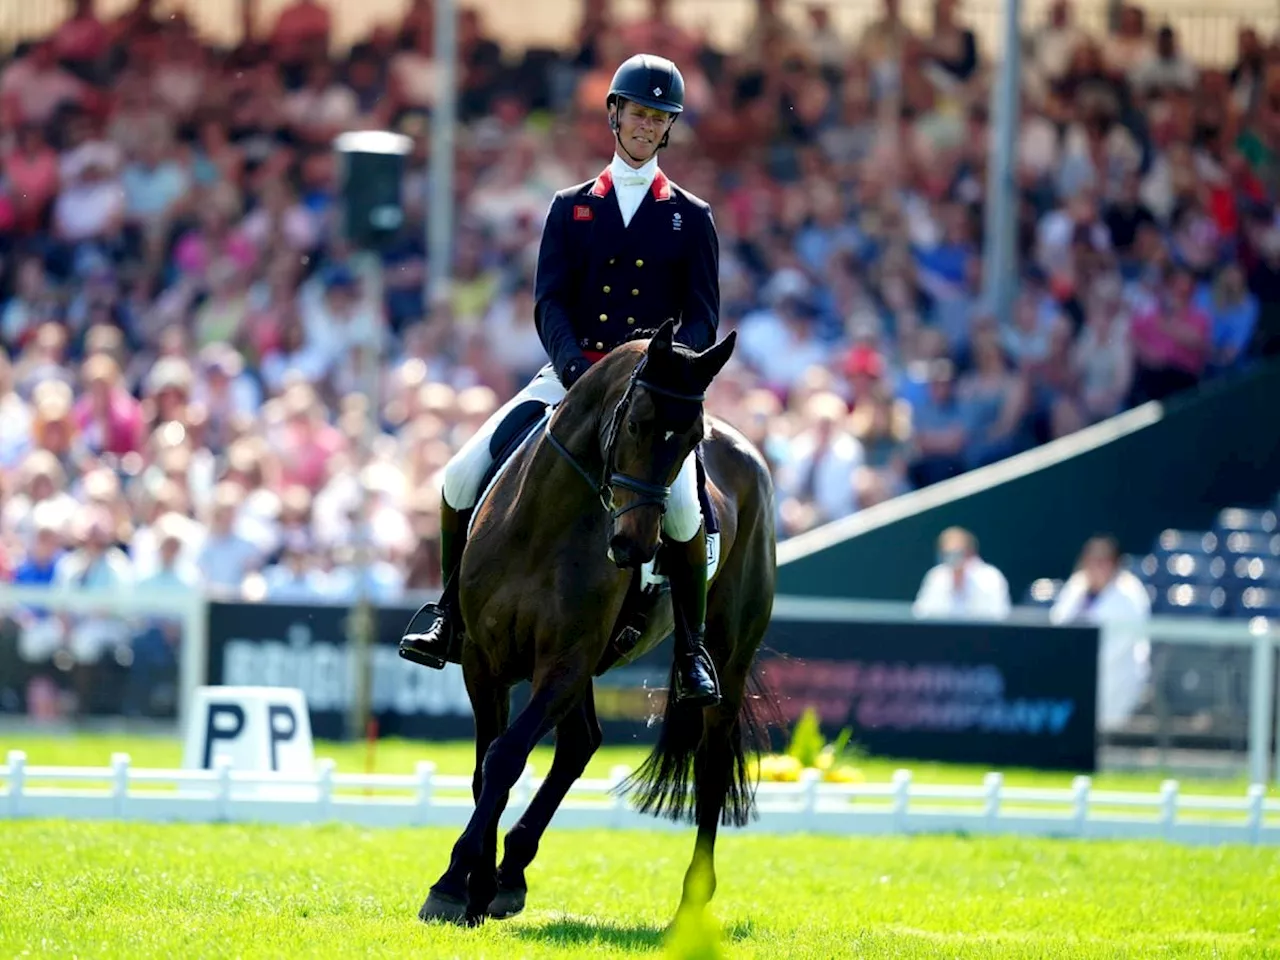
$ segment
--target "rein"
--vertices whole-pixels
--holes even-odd
[[[614,522],[630,511],[647,506],[657,506],[665,513],[671,487],[651,483],[613,469],[618,432],[635,390],[639,386],[651,392],[680,401],[701,404],[705,399],[705,394],[686,394],[655,385],[641,378],[647,358],[641,359],[631,374],[627,388],[614,408],[605,447],[605,462],[601,477],[598,481],[563,444],[553,436],[549,419],[545,431],[545,436],[551,446],[583,479],[596,495]],[[624,507],[617,507],[612,493],[616,487],[638,494],[638,499]]]

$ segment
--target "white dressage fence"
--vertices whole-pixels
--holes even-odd
[[[747,829],[752,832],[856,835],[942,833],[998,834],[1075,838],[1158,839],[1193,844],[1280,844],[1280,799],[1268,799],[1263,785],[1250,786],[1245,797],[1183,796],[1176,781],[1165,781],[1158,793],[1095,791],[1089,777],[1077,777],[1069,789],[1008,787],[1000,773],[989,773],[981,786],[916,784],[908,770],[899,770],[889,784],[840,784],[823,782],[811,771],[794,783],[761,783],[758,793],[760,818]],[[22,751],[13,751],[0,769],[0,819],[53,818],[163,822],[255,822],[280,824],[349,823],[367,827],[462,826],[471,815],[470,776],[440,776],[430,762],[419,763],[412,775],[338,774],[332,760],[319,760],[314,774],[306,776],[236,770],[223,758],[213,770],[142,769],[133,767],[127,754],[114,754],[108,767],[30,766]],[[559,828],[680,829],[687,827],[637,813],[618,789],[630,770],[618,766],[608,779],[582,779],[573,787],[553,822]],[[514,788],[503,822],[509,824],[522,812],[541,782],[528,767]]]

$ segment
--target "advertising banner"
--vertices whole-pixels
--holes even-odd
[[[760,669],[767,689],[776,697],[784,716],[790,723],[807,707],[813,706],[828,733],[851,726],[854,740],[872,755],[1086,772],[1094,770],[1098,631],[1093,628],[1064,628],[1027,625],[906,622],[797,621],[774,618],[767,641],[773,653],[762,658]]]
[[[1022,625],[774,619],[760,657],[759,673],[788,723],[813,706],[829,736],[851,726],[854,741],[873,755],[928,760],[1085,771],[1095,768],[1095,713],[1098,634],[1093,628],[1056,628]],[[306,693],[316,738],[343,737],[354,677],[347,640],[347,607],[313,605],[215,603],[210,605],[208,680],[209,684],[295,686]],[[468,739],[473,732],[470,706],[459,667],[431,670],[400,660],[395,647],[413,609],[389,607],[378,612],[371,701],[381,735],[421,739]],[[607,743],[653,743],[668,681],[670,646],[666,643],[640,660],[595,679],[597,713]],[[513,690],[513,710],[527,700],[527,684]]]

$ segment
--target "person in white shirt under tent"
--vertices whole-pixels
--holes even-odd
[[[1000,570],[979,557],[977,538],[969,531],[960,527],[950,527],[939,535],[937,547],[937,564],[926,573],[913,606],[913,614],[918,618],[1003,620],[1009,615],[1011,604],[1007,580]]]

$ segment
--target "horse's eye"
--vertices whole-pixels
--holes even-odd
[[[632,420],[628,420],[626,424],[626,428],[628,435],[634,438],[639,435],[639,428],[636,422]]]

